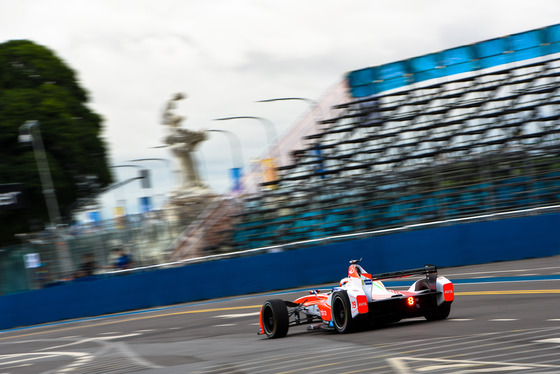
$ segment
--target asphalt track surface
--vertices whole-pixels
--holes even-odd
[[[329,373],[560,373],[560,256],[548,258],[441,269],[439,273],[454,281],[456,296],[449,319],[430,323],[422,318],[404,320],[398,323],[345,335],[323,330],[307,331],[306,325],[291,329],[287,337],[280,339],[270,339],[257,335],[259,308],[266,299],[279,298],[290,300],[308,292],[302,289],[176,305],[167,307],[4,331],[0,331],[0,374],[27,373]],[[395,283],[387,282],[396,290],[400,287]]]

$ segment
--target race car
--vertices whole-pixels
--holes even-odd
[[[371,325],[397,322],[404,318],[424,317],[428,320],[441,320],[448,317],[454,297],[453,283],[446,278],[438,275],[436,265],[426,265],[422,268],[378,274],[368,274],[358,263],[362,260],[351,260],[347,276],[340,281],[340,285],[325,291],[317,290],[309,291],[309,295],[300,297],[293,301],[286,301],[279,299],[266,300],[260,311],[259,335],[264,334],[269,338],[280,338],[286,336],[290,326],[319,323],[308,328],[334,330],[340,333],[348,333],[358,328]],[[403,278],[414,275],[425,275],[424,279],[417,280],[405,291],[388,290],[380,280]]]

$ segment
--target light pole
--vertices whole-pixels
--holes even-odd
[[[137,165],[124,164],[122,165],[112,165],[108,167],[113,168],[119,168],[130,167],[140,169],[140,176],[133,179],[140,179],[141,181],[141,188],[151,188],[151,183],[149,179],[149,170],[141,167]],[[141,197],[142,204],[143,204],[142,208],[149,209],[149,197]],[[126,203],[126,199],[125,197],[125,201]]]
[[[140,159],[135,159],[128,161],[131,162],[135,162],[154,161],[161,161],[165,163],[169,171],[171,183],[175,183],[173,170],[172,169],[172,163],[169,159],[161,158],[144,158]]]
[[[250,119],[257,120],[266,127],[266,134],[269,147],[271,147],[276,142],[277,138],[277,133],[276,129],[274,125],[271,121],[267,119],[262,117],[250,116],[236,116],[232,117],[228,117],[213,119],[219,121],[231,120],[240,119]]]
[[[233,133],[229,131],[225,130],[210,129],[209,132],[217,132],[222,133],[227,136],[230,143],[230,148],[232,159],[232,164],[231,175],[233,183],[233,190],[236,191],[240,189],[240,182],[242,175],[242,169],[244,164],[241,145],[239,138]]]
[[[259,100],[256,102],[266,102],[285,101],[296,100],[300,101],[304,101],[309,103],[313,106],[318,106],[318,103],[314,100],[306,98],[298,97],[284,97],[282,98],[275,98],[271,99]]]
[[[113,168],[122,168],[124,167],[135,168],[139,169],[141,173],[140,172],[141,176],[137,179],[143,179],[146,177],[146,173],[149,169],[144,168],[138,165],[126,164],[122,164],[120,165],[112,165],[108,167]]]
[[[227,136],[230,143],[230,151],[231,151],[233,167],[242,168],[244,163],[243,158],[241,144],[239,138],[233,133],[229,131],[224,130],[211,129],[207,131],[214,132],[218,132],[222,133]]]
[[[259,160],[258,168],[253,168],[253,170],[250,174],[258,173],[264,182],[269,182],[276,179],[276,166],[275,159],[273,155],[275,146],[278,144],[274,144],[278,141],[277,133],[274,125],[271,121],[261,117],[249,116],[237,116],[235,117],[229,117],[214,119],[219,121],[238,119],[251,119],[260,121],[267,128],[268,148],[266,151],[267,157],[264,159]]]
[[[35,158],[39,172],[42,187],[47,206],[51,228],[53,228],[53,233],[56,238],[55,246],[57,253],[59,264],[58,274],[63,280],[72,271],[73,266],[69,248],[63,237],[56,227],[61,223],[59,208],[47,158],[43,143],[38,121],[26,121],[19,129],[19,143],[26,143],[31,142],[33,147]],[[36,129],[35,134],[31,130]]]
[[[110,165],[109,168],[126,168],[124,167],[135,168],[140,169],[141,172],[141,174],[143,170],[147,170],[147,169],[140,167],[142,166],[127,164],[123,164],[121,165]],[[142,179],[141,177],[140,179]]]
[[[170,177],[169,182],[173,188],[174,184],[175,186],[175,178],[174,173],[172,169],[172,163],[169,159],[163,158],[144,158],[140,159],[135,159],[128,161],[131,162],[135,162],[156,161],[160,161],[165,163],[167,167]],[[152,194],[154,198],[154,208],[155,206],[155,200],[156,196],[162,196],[162,201],[160,205],[158,206],[163,206],[165,203],[165,199],[166,193],[158,194],[152,193]]]
[[[320,113],[320,118],[318,118],[315,114],[315,121],[318,125],[323,118],[324,118],[324,114],[321,107],[318,102],[312,99],[300,97],[283,97],[281,98],[277,98],[261,100],[258,100],[257,103],[265,103],[269,102],[286,101],[302,101],[306,102],[311,105],[311,109],[313,112],[315,108],[318,108]]]
[[[39,172],[44,195],[48,211],[50,223],[50,227],[55,227],[60,224],[60,217],[59,208],[47,158],[42,139],[38,121],[26,121],[19,129],[19,143],[32,143],[35,158]],[[35,134],[32,133],[32,129],[36,129]]]

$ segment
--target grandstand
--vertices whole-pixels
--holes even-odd
[[[396,227],[419,227],[428,223],[446,225],[467,218],[490,220],[508,213],[514,215],[554,211],[560,199],[560,83],[560,24],[348,73],[345,80],[351,99],[335,106],[338,115],[321,121],[321,130],[306,137],[307,145],[292,163],[278,167],[278,180],[263,183],[261,193],[248,195],[234,231],[234,248],[247,249],[360,233],[377,234]]]

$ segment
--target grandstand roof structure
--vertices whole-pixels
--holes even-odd
[[[346,102],[331,103],[331,115],[304,136],[305,145],[291,162],[279,165],[276,179],[262,184],[261,193],[247,195],[234,238],[238,248],[251,248],[331,237],[343,234],[380,232],[384,229],[431,222],[446,222],[467,217],[491,217],[498,213],[527,211],[556,207],[560,199],[560,24],[351,72],[346,75]]]

